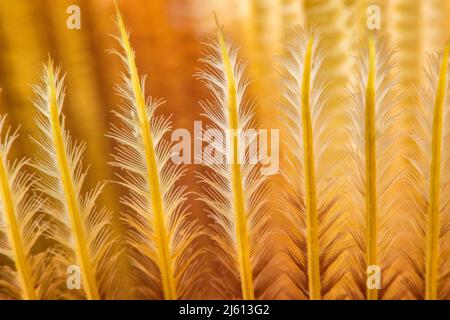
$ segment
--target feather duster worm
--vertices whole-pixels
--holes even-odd
[[[114,51],[121,59],[126,67],[127,73],[122,75],[123,83],[118,89],[120,96],[125,100],[125,106],[116,115],[121,121],[121,126],[114,126],[109,136],[115,139],[119,144],[112,165],[122,169],[125,174],[119,176],[119,183],[129,190],[129,195],[123,196],[121,201],[131,210],[124,219],[131,228],[129,242],[137,279],[145,284],[139,288],[144,297],[172,299],[191,297],[195,293],[200,275],[194,267],[203,250],[193,251],[193,245],[200,234],[199,225],[194,221],[189,221],[185,203],[187,198],[186,187],[176,185],[185,172],[185,167],[171,163],[171,144],[163,136],[170,131],[170,121],[156,115],[155,111],[162,102],[145,98],[145,78],[140,79],[135,61],[135,55],[129,41],[129,36],[118,8],[117,9],[117,23],[120,35],[117,39],[122,47],[124,54]]]
[[[5,267],[0,272],[0,296],[30,300],[49,298],[55,288],[49,280],[54,270],[51,266],[45,266],[48,256],[45,252],[39,253],[32,253],[33,247],[45,231],[45,224],[39,212],[43,202],[39,197],[34,197],[30,194],[34,184],[34,177],[23,169],[30,163],[28,159],[16,160],[12,162],[7,158],[18,135],[17,131],[12,132],[9,127],[0,141],[0,202],[1,206],[0,219],[0,233],[2,237],[0,241],[0,253],[7,256],[14,263],[15,271]],[[0,116],[0,134],[2,134],[5,126],[6,116]],[[40,269],[40,266],[44,266],[48,268]]]
[[[450,82],[449,59],[450,46],[448,43],[443,54],[434,56],[429,59],[426,86],[421,95],[421,102],[417,107],[414,125],[415,133],[411,138],[416,144],[415,150],[417,150],[409,160],[414,170],[409,177],[408,181],[416,188],[409,202],[413,204],[410,208],[415,214],[413,222],[413,229],[415,233],[413,237],[413,250],[406,253],[409,262],[415,272],[413,276],[406,280],[409,289],[415,298],[432,300],[437,299],[449,299],[450,279],[450,248],[448,244],[450,239],[450,208],[449,204],[450,186],[449,172],[450,168],[450,128],[449,124],[450,114]]]
[[[350,124],[348,131],[352,142],[349,150],[351,170],[351,177],[349,182],[355,187],[350,196],[351,230],[356,247],[353,256],[355,262],[352,274],[358,288],[350,293],[353,298],[360,298],[364,296],[369,300],[388,297],[388,291],[398,275],[393,266],[395,262],[389,255],[395,233],[390,222],[395,213],[399,212],[397,192],[393,192],[393,188],[401,177],[398,153],[399,143],[398,131],[394,129],[397,116],[395,108],[398,102],[398,98],[393,87],[395,83],[390,76],[393,67],[393,63],[390,59],[393,53],[388,47],[388,39],[384,38],[377,40],[369,36],[367,49],[362,50],[359,61],[359,71],[351,90],[352,101],[349,108]],[[373,283],[365,276],[373,273],[374,277]],[[378,283],[377,276],[381,277],[381,283]]]
[[[71,265],[78,265],[81,275],[83,289],[87,299],[113,298],[117,293],[119,284],[115,276],[116,249],[114,250],[113,238],[110,231],[110,215],[108,211],[96,208],[96,200],[102,191],[104,184],[100,184],[95,188],[83,196],[82,190],[87,174],[82,167],[82,158],[85,147],[83,143],[74,142],[69,134],[65,129],[64,118],[62,111],[64,99],[64,77],[60,77],[60,71],[54,69],[53,62],[49,61],[44,67],[42,76],[43,82],[40,86],[33,87],[37,96],[34,104],[39,114],[36,120],[40,133],[39,137],[33,139],[37,144],[40,150],[33,165],[41,172],[41,179],[36,182],[36,189],[48,198],[42,210],[46,213],[56,222],[47,232],[49,237],[61,245],[61,249],[56,252],[64,270]]]
[[[206,57],[201,60],[206,66],[198,75],[213,95],[213,100],[202,103],[205,115],[211,122],[211,129],[220,132],[222,139],[204,134],[202,139],[214,147],[215,155],[204,152],[202,161],[210,165],[207,173],[198,176],[205,187],[201,199],[208,207],[208,211],[216,223],[215,229],[208,232],[219,248],[218,260],[228,270],[235,281],[217,284],[220,288],[236,297],[240,296],[244,299],[253,299],[270,295],[271,287],[277,268],[272,269],[272,274],[268,273],[266,268],[273,254],[269,239],[270,233],[267,229],[269,216],[265,206],[267,201],[267,186],[265,182],[265,176],[261,174],[261,167],[241,158],[243,154],[250,152],[257,153],[262,150],[250,150],[252,138],[247,135],[253,124],[252,106],[244,101],[247,84],[243,78],[244,65],[237,61],[237,51],[231,48],[224,38],[223,30],[216,20],[218,29],[216,41],[212,40],[207,46]]]
[[[289,133],[287,143],[288,153],[287,168],[282,172],[287,185],[287,192],[282,204],[284,219],[285,240],[289,255],[287,271],[291,280],[287,289],[294,295],[315,300],[332,296],[332,290],[343,275],[343,269],[337,258],[346,248],[347,242],[337,227],[337,223],[340,215],[335,190],[331,185],[336,179],[327,179],[330,175],[333,165],[323,159],[330,138],[325,129],[330,119],[326,115],[324,105],[326,101],[324,94],[325,84],[318,79],[322,61],[318,39],[315,33],[298,28],[292,34],[286,46],[286,56],[281,60],[283,73],[282,92],[284,97],[283,114]]]

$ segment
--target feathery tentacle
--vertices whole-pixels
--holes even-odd
[[[209,231],[210,235],[217,244],[220,250],[219,260],[236,280],[226,287],[238,298],[239,294],[243,299],[255,299],[272,294],[270,283],[276,273],[268,274],[265,268],[273,255],[273,248],[266,242],[270,234],[267,229],[268,213],[265,207],[267,200],[267,186],[260,166],[242,158],[243,154],[263,152],[266,150],[250,149],[256,138],[251,136],[248,130],[253,128],[253,115],[251,105],[244,100],[247,83],[243,78],[244,65],[237,61],[237,52],[226,42],[223,31],[216,19],[217,25],[217,40],[213,40],[207,44],[206,57],[201,60],[206,66],[198,75],[213,95],[213,100],[202,103],[206,116],[211,122],[211,130],[216,133],[209,134],[210,130],[206,130],[203,136],[204,141],[215,149],[215,156],[205,149],[202,162],[209,165],[208,173],[199,175],[201,182],[205,185],[201,200],[207,204],[209,213],[216,223],[215,230]],[[239,291],[236,282],[240,283]],[[222,288],[228,284],[221,284]]]
[[[7,158],[14,142],[18,136],[17,130],[13,132],[9,128],[6,132],[5,136],[0,139],[0,192],[1,206],[0,231],[6,233],[8,241],[0,244],[0,251],[4,253],[14,261],[18,282],[19,296],[27,300],[34,300],[42,298],[46,293],[40,292],[43,288],[38,285],[33,262],[33,255],[31,252],[32,247],[41,236],[44,229],[42,221],[39,217],[38,212],[42,203],[41,198],[30,196],[30,190],[33,185],[33,176],[25,172],[24,167],[30,162],[26,159],[17,160],[12,162]],[[0,134],[2,134],[5,126],[6,116],[0,116]],[[5,281],[9,280],[5,277]]]
[[[117,251],[113,249],[114,245],[110,230],[110,214],[106,209],[96,209],[96,200],[102,191],[104,185],[100,184],[95,188],[86,194],[82,195],[83,182],[88,174],[83,170],[81,162],[85,144],[74,142],[65,128],[62,112],[64,97],[64,77],[60,77],[60,71],[55,69],[51,60],[45,65],[42,76],[43,80],[42,86],[34,86],[37,98],[34,104],[39,113],[36,123],[40,130],[40,136],[34,140],[40,148],[41,152],[37,154],[34,165],[41,173],[41,178],[36,185],[36,189],[46,195],[48,200],[43,210],[57,222],[47,232],[49,237],[62,245],[61,249],[56,253],[65,269],[76,261],[80,269],[84,291],[88,299],[98,299],[113,296],[117,293],[118,281],[113,277]]]
[[[124,218],[132,229],[129,241],[133,251],[133,260],[139,279],[145,281],[140,291],[147,296],[158,297],[162,293],[165,299],[176,299],[193,296],[201,273],[193,268],[202,254],[202,250],[193,251],[193,247],[201,232],[196,222],[189,220],[186,203],[187,197],[186,187],[177,185],[185,171],[185,167],[172,163],[171,144],[164,136],[171,130],[170,120],[155,114],[155,110],[161,105],[161,101],[145,98],[145,78],[140,79],[135,61],[135,57],[123,19],[117,6],[117,24],[120,36],[116,37],[125,53],[114,51],[121,59],[128,73],[122,75],[123,83],[117,89],[126,104],[115,114],[120,120],[120,126],[114,126],[109,136],[119,143],[112,165],[122,169],[125,174],[119,176],[119,183],[129,190],[129,195],[123,196],[121,201],[131,210]]]
[[[450,116],[450,79],[449,58],[450,44],[447,44],[444,51],[441,55],[436,54],[430,57],[426,74],[426,84],[420,95],[421,101],[416,111],[414,124],[415,132],[410,138],[415,144],[415,152],[409,159],[413,172],[409,175],[408,180],[415,189],[410,198],[412,204],[411,209],[415,214],[415,218],[412,223],[413,232],[412,237],[413,250],[406,253],[407,259],[415,273],[406,281],[409,290],[415,298],[432,300],[439,299],[448,299],[450,269],[449,256],[450,252],[448,244],[450,220],[449,201],[449,191],[450,179],[448,173],[450,164],[449,143],[450,129],[448,125]]]
[[[376,39],[370,35],[367,48],[361,53],[359,61],[359,73],[352,86],[351,91],[352,101],[349,107],[350,125],[348,132],[352,142],[349,152],[350,156],[351,174],[350,182],[354,188],[350,196],[350,211],[352,212],[351,230],[356,246],[354,257],[357,262],[352,270],[352,275],[361,292],[354,291],[353,296],[357,298],[359,293],[364,293],[365,297],[371,300],[386,297],[386,293],[398,274],[394,271],[393,262],[388,254],[392,250],[393,234],[389,221],[398,208],[398,196],[392,189],[402,176],[397,153],[399,142],[399,133],[395,128],[395,121],[398,117],[395,107],[398,102],[398,97],[393,89],[394,82],[389,75],[393,67],[393,63],[390,59],[392,52],[388,47],[388,38]],[[381,287],[376,282],[368,286],[366,274],[374,271],[376,267],[380,267],[382,280]]]

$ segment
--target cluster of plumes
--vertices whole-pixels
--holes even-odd
[[[206,205],[212,224],[204,227],[188,213],[189,189],[180,182],[188,167],[171,162],[172,143],[166,138],[171,129],[170,120],[156,114],[161,101],[145,97],[145,77],[140,77],[126,27],[118,10],[117,22],[121,51],[114,51],[126,66],[118,92],[124,104],[115,114],[118,120],[109,134],[117,143],[111,164],[119,170],[116,182],[125,190],[120,200],[127,209],[121,216],[127,227],[125,241],[116,237],[111,228],[111,213],[96,204],[105,186],[101,184],[85,194],[83,184],[88,173],[81,167],[85,145],[73,140],[66,128],[62,110],[64,102],[64,79],[50,61],[43,67],[42,84],[35,87],[36,122],[40,135],[33,139],[40,148],[33,160],[10,161],[8,155],[17,133],[10,130],[3,134],[5,116],[0,119],[0,253],[8,258],[9,265],[0,269],[0,298],[42,299],[63,298],[112,299],[126,296],[145,299],[203,298],[208,290],[221,292],[225,299],[273,299],[283,297],[294,299],[384,299],[410,297],[433,299],[448,298],[450,269],[449,248],[450,143],[449,110],[449,48],[429,61],[428,82],[417,108],[413,151],[402,157],[402,129],[397,127],[399,98],[395,90],[393,55],[388,39],[369,36],[356,63],[356,76],[351,82],[343,108],[330,107],[327,91],[330,87],[322,63],[326,54],[317,33],[298,28],[286,37],[280,65],[280,91],[283,98],[277,110],[285,129],[280,194],[281,210],[270,210],[268,203],[274,196],[260,164],[241,163],[241,155],[265,155],[267,150],[254,142],[254,106],[246,96],[245,67],[218,24],[217,36],[207,44],[202,70],[197,75],[211,92],[211,99],[202,103],[208,127],[223,133],[226,141],[204,134],[202,139],[215,149],[215,154],[203,153],[204,172],[197,176],[204,189],[198,196]],[[391,222],[406,212],[412,217],[411,247],[401,250],[396,247],[397,224]],[[79,269],[81,288],[74,290],[69,269],[74,266]],[[403,182],[414,186],[404,198],[401,192]],[[399,169],[405,161],[415,169],[405,174]],[[404,275],[399,266],[405,262],[414,272]],[[208,258],[216,261],[215,268],[210,270],[205,262]],[[200,238],[210,239],[210,245],[202,248]],[[129,263],[122,271],[121,259]]]
[[[355,78],[349,79],[348,98],[341,109],[333,110],[327,101],[327,86],[321,65],[323,51],[314,32],[297,30],[286,48],[286,57],[282,59],[282,92],[284,99],[281,108],[287,130],[286,153],[282,185],[286,195],[282,200],[282,230],[286,231],[280,242],[281,250],[286,252],[285,288],[291,297],[315,299],[328,298],[373,299],[447,299],[449,280],[448,237],[449,201],[448,106],[449,100],[448,81],[448,45],[444,53],[430,60],[427,76],[429,80],[413,116],[415,120],[415,132],[412,136],[399,124],[401,95],[396,88],[394,52],[391,48],[389,38],[369,35],[355,62],[356,67]],[[413,152],[409,152],[405,144],[414,141]],[[404,170],[405,164],[414,170]]]
[[[1,168],[2,186],[2,227],[5,233],[2,243],[6,254],[15,266],[15,276],[6,277],[1,280],[17,281],[17,286],[1,286],[9,289],[4,292],[6,297],[20,297],[26,299],[75,298],[85,297],[95,299],[115,297],[118,291],[113,262],[117,256],[113,246],[114,240],[109,228],[109,214],[107,210],[96,208],[96,200],[104,187],[102,184],[83,195],[82,188],[86,175],[81,165],[84,145],[74,142],[64,127],[64,118],[61,112],[64,99],[64,86],[59,70],[55,70],[51,60],[43,67],[42,84],[34,88],[37,96],[35,103],[38,113],[36,121],[41,136],[33,138],[40,150],[32,160],[28,159],[12,161],[7,158],[18,132],[11,134],[10,128],[2,139],[2,161]],[[85,290],[65,290],[69,285],[67,272],[71,267],[80,268]],[[43,247],[39,242],[52,243]],[[5,117],[1,121],[3,127]],[[78,286],[75,279],[73,285]],[[35,174],[27,173],[34,170]]]

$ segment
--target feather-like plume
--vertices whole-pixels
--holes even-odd
[[[271,287],[276,268],[269,274],[266,267],[274,253],[268,240],[270,235],[267,229],[267,225],[269,217],[266,206],[268,189],[259,165],[254,165],[240,157],[248,152],[258,153],[265,150],[250,149],[253,143],[247,133],[254,126],[252,106],[244,100],[247,83],[244,79],[244,64],[237,62],[237,50],[232,49],[225,39],[223,31],[216,18],[217,28],[217,40],[212,40],[207,45],[206,54],[202,61],[206,67],[197,75],[212,93],[212,100],[202,103],[205,115],[211,122],[210,128],[221,133],[223,139],[216,139],[205,133],[203,140],[213,146],[216,153],[203,152],[203,163],[210,164],[208,173],[199,175],[200,181],[205,185],[201,200],[207,204],[209,213],[216,223],[215,229],[208,232],[219,248],[219,260],[236,281],[226,284],[222,282],[218,286],[235,296],[247,299],[262,298],[272,294]]]
[[[129,36],[118,7],[116,5],[118,29],[120,36],[116,38],[123,49],[123,53],[113,50],[121,59],[127,71],[122,77],[123,83],[117,89],[126,104],[115,114],[120,120],[120,126],[114,126],[109,136],[116,140],[119,144],[114,155],[113,165],[123,170],[124,174],[119,176],[119,183],[129,190],[129,194],[122,197],[122,201],[130,210],[124,219],[131,228],[129,242],[133,249],[131,254],[136,271],[136,279],[144,284],[139,289],[144,296],[153,298],[178,299],[188,297],[192,298],[199,282],[200,270],[194,267],[203,250],[193,250],[193,246],[200,233],[200,226],[194,221],[189,221],[186,203],[187,196],[186,187],[177,185],[186,168],[171,161],[171,143],[163,137],[171,130],[170,120],[156,115],[155,110],[161,105],[160,101],[145,98],[145,78],[140,79],[135,61],[135,55],[129,41]]]
[[[314,300],[331,297],[333,289],[342,277],[344,268],[339,264],[338,257],[346,248],[347,242],[337,226],[340,217],[337,199],[331,184],[336,182],[336,179],[327,180],[333,167],[329,161],[323,161],[324,154],[330,142],[330,135],[327,134],[326,127],[330,120],[326,115],[324,105],[326,101],[324,94],[326,85],[318,79],[322,61],[318,36],[301,28],[295,28],[285,46],[285,56],[281,61],[283,77],[282,86],[284,124],[288,128],[287,153],[287,163],[283,176],[287,184],[286,193],[281,204],[284,217],[285,242],[288,249],[288,275],[291,280],[288,288],[291,295]],[[335,160],[340,158],[335,155]]]
[[[414,170],[408,180],[415,189],[410,199],[412,204],[411,209],[415,214],[415,218],[412,223],[414,232],[413,237],[413,250],[407,252],[407,258],[415,272],[413,276],[406,280],[408,287],[415,298],[431,300],[440,299],[449,299],[450,281],[450,246],[448,245],[450,237],[450,191],[450,179],[449,175],[450,165],[450,79],[449,58],[450,44],[447,45],[443,54],[433,56],[429,59],[427,73],[427,81],[425,87],[421,94],[421,102],[418,106],[414,123],[415,133],[410,139],[416,144],[414,155],[409,159]]]
[[[39,264],[45,263],[46,253],[32,253],[32,249],[45,230],[45,225],[39,212],[42,205],[42,199],[31,193],[34,183],[34,176],[26,172],[25,168],[29,163],[29,159],[10,161],[7,157],[19,133],[7,127],[5,135],[0,138],[0,202],[1,206],[0,219],[0,233],[4,236],[0,242],[0,253],[7,256],[14,263],[15,271],[5,268],[0,271],[0,277],[7,286],[1,284],[0,295],[11,296],[28,300],[43,299],[48,298],[53,287],[44,279],[49,279],[53,270],[50,265],[44,273],[38,273]],[[4,134],[6,116],[0,116],[0,135]],[[3,292],[5,288],[9,288],[9,293]]]
[[[41,173],[41,179],[36,182],[36,190],[46,195],[47,200],[43,209],[56,223],[46,232],[49,237],[57,243],[61,244],[61,248],[55,253],[62,264],[60,272],[65,272],[70,265],[78,265],[80,269],[83,289],[87,299],[113,298],[117,293],[119,283],[115,277],[117,252],[114,248],[114,240],[110,231],[110,213],[106,210],[96,208],[96,201],[105,184],[100,184],[94,189],[82,196],[82,187],[88,173],[82,168],[82,158],[85,147],[83,143],[75,143],[65,128],[65,120],[62,110],[64,99],[64,76],[60,78],[60,70],[53,67],[53,62],[49,59],[42,72],[42,84],[34,88],[37,97],[34,104],[39,114],[35,122],[40,130],[40,136],[33,139],[41,150],[37,155],[33,164]]]
[[[395,92],[394,87],[395,83],[390,76],[393,66],[391,59],[393,53],[388,46],[389,39],[385,38],[376,39],[371,35],[368,40],[368,48],[361,51],[358,67],[359,72],[351,89],[352,102],[349,106],[350,126],[348,130],[351,143],[349,153],[350,157],[351,175],[349,182],[354,188],[350,194],[351,230],[355,244],[355,250],[353,254],[355,261],[352,270],[353,277],[359,290],[355,290],[350,294],[355,298],[375,299],[388,297],[387,293],[398,274],[393,265],[396,260],[389,258],[395,234],[391,227],[390,221],[399,208],[398,192],[394,192],[393,188],[401,179],[400,160],[397,156],[399,147],[399,134],[395,127],[395,120],[399,118],[395,108],[398,103],[398,97]],[[381,269],[381,288],[376,281],[369,285],[366,276],[368,272],[376,272],[377,268]]]

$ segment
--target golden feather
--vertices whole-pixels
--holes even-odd
[[[118,31],[120,36],[116,37],[123,49],[123,53],[113,50],[121,59],[127,71],[122,77],[123,82],[118,88],[119,95],[124,99],[124,106],[115,114],[120,120],[120,126],[114,126],[109,136],[119,143],[112,164],[122,170],[118,183],[129,190],[129,194],[122,197],[121,202],[130,209],[123,219],[131,229],[128,241],[132,249],[131,256],[135,271],[135,279],[143,284],[138,289],[143,297],[172,299],[193,298],[197,294],[201,294],[200,290],[196,291],[202,271],[195,266],[203,250],[192,250],[196,240],[201,233],[199,225],[194,221],[190,221],[186,206],[187,194],[186,187],[177,185],[186,170],[184,166],[173,164],[171,158],[171,143],[164,137],[171,129],[170,121],[162,116],[157,116],[155,112],[162,102],[145,97],[145,77],[140,79],[135,61],[135,55],[129,41],[129,36],[119,10],[116,5]]]
[[[203,81],[213,96],[212,101],[201,102],[206,117],[211,123],[211,128],[223,135],[224,141],[219,142],[207,134],[203,135],[203,140],[214,147],[219,153],[215,156],[207,152],[203,153],[203,163],[208,164],[208,173],[198,175],[205,191],[199,197],[208,207],[208,211],[215,222],[215,226],[207,232],[217,245],[218,259],[234,280],[227,283],[221,282],[215,285],[223,291],[230,293],[232,298],[252,299],[272,296],[271,286],[278,271],[268,273],[267,266],[274,254],[269,238],[267,203],[267,191],[266,177],[261,174],[261,167],[242,160],[240,156],[249,150],[245,142],[248,137],[245,130],[254,128],[252,106],[244,100],[247,84],[244,78],[244,64],[238,62],[237,50],[233,49],[225,39],[222,28],[217,22],[217,40],[211,40],[207,45],[205,56],[201,61],[205,64],[203,70],[196,76]],[[225,133],[231,131],[230,135]]]
[[[411,138],[415,145],[415,151],[409,159],[411,166],[414,170],[408,175],[408,181],[415,188],[409,199],[411,204],[410,210],[415,213],[412,225],[414,232],[410,234],[412,241],[412,250],[405,254],[414,272],[412,276],[406,280],[408,288],[415,298],[431,300],[440,299],[449,299],[450,278],[450,248],[448,244],[450,237],[449,177],[450,153],[450,129],[449,125],[450,109],[450,80],[449,57],[450,46],[448,43],[444,51],[441,55],[436,54],[430,57],[426,74],[427,81],[425,87],[421,92],[421,98],[415,113],[414,127],[415,131]]]
[[[392,258],[392,246],[397,230],[393,230],[390,222],[393,216],[400,211],[399,203],[400,197],[394,188],[402,177],[399,153],[399,132],[394,125],[399,116],[397,107],[399,98],[394,89],[395,82],[390,75],[394,65],[391,59],[393,53],[389,46],[389,38],[376,39],[370,35],[367,44],[361,52],[358,62],[358,72],[353,82],[350,92],[352,98],[348,110],[350,121],[348,132],[351,143],[348,149],[350,169],[349,182],[353,186],[349,199],[351,218],[351,232],[356,246],[352,256],[355,261],[352,268],[352,274],[358,290],[352,290],[351,296],[355,298],[365,297],[371,300],[380,298],[397,297],[401,290],[397,287],[397,293],[393,292],[394,296],[389,296],[392,285],[398,276],[394,264],[398,259]],[[380,267],[381,273],[381,288],[377,284],[369,288],[366,281],[370,268]]]
[[[82,160],[85,144],[74,142],[70,135],[65,128],[65,120],[62,110],[64,99],[64,77],[60,77],[60,70],[53,67],[53,63],[50,59],[43,69],[41,85],[33,86],[37,97],[34,104],[39,114],[36,123],[40,131],[39,137],[33,137],[40,151],[36,156],[33,166],[40,171],[40,179],[36,184],[36,190],[43,193],[47,199],[46,203],[42,210],[52,218],[55,222],[46,234],[62,247],[56,252],[63,268],[60,272],[65,272],[70,265],[78,265],[80,269],[83,289],[87,299],[113,298],[117,293],[119,286],[119,282],[114,276],[116,269],[117,252],[114,248],[114,238],[111,233],[110,222],[111,214],[106,210],[96,208],[96,201],[105,184],[100,184],[95,188],[83,195],[83,184],[88,174],[82,167]],[[66,289],[66,294],[70,296],[70,292]]]
[[[0,253],[8,257],[14,264],[15,270],[4,267],[0,272],[1,284],[0,295],[14,297],[29,300],[46,299],[51,297],[55,288],[49,280],[54,270],[51,265],[46,266],[48,256],[46,252],[33,252],[34,247],[39,239],[44,236],[47,225],[39,211],[43,203],[43,199],[32,193],[35,177],[27,172],[25,167],[29,165],[29,159],[24,158],[19,160],[10,161],[8,156],[18,135],[18,130],[12,132],[9,127],[4,134],[6,116],[0,116],[0,165],[0,203],[1,207],[0,220],[0,232],[2,236],[0,243]]]

